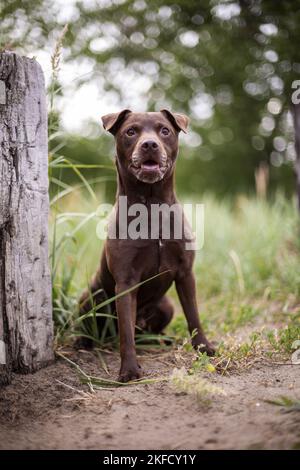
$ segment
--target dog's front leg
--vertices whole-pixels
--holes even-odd
[[[141,377],[141,369],[137,361],[135,346],[135,334],[136,312],[136,292],[132,292],[122,296],[116,300],[116,305],[118,320],[120,340],[120,345],[121,365],[119,377],[119,381],[124,382],[137,379]],[[129,288],[130,286],[124,283],[116,283],[116,294],[120,294]]]
[[[187,320],[189,331],[191,335],[196,330],[196,334],[193,336],[192,341],[193,346],[196,348],[200,347],[200,352],[205,352],[209,355],[213,355],[215,352],[213,345],[208,341],[204,333],[199,319],[196,296],[196,288],[194,275],[192,271],[187,272],[177,277],[176,282],[176,289]]]

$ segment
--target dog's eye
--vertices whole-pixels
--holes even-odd
[[[135,130],[133,128],[129,128],[126,133],[128,136],[132,136],[135,135]]]
[[[168,128],[164,127],[161,129],[161,133],[166,136],[169,135],[170,132]]]

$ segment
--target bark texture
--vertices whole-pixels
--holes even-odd
[[[49,208],[48,189],[47,117],[44,78],[41,68],[35,60],[22,57],[10,52],[2,52],[0,56],[0,384],[9,383],[11,371],[26,373],[35,371],[53,360],[53,352],[52,348],[53,332],[51,300],[51,283],[48,258],[48,212]]]

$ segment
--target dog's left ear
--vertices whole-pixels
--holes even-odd
[[[160,112],[164,114],[173,125],[177,131],[182,131],[187,134],[188,123],[189,125],[189,119],[186,115],[178,113],[173,113],[166,109],[162,109]]]
[[[116,113],[108,114],[101,117],[104,129],[108,131],[112,134],[115,135],[118,129],[124,120],[128,113],[131,113],[132,111],[128,109],[125,109],[118,113]]]

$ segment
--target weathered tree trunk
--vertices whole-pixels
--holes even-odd
[[[47,164],[48,160],[47,143],[47,118],[44,80],[41,68],[35,60],[21,57],[9,52],[2,52],[0,56],[0,385],[10,382],[11,370],[24,373],[32,372],[51,362],[53,358],[52,342],[53,336],[51,301],[51,283],[48,260],[48,183]]]
[[[294,121],[295,137],[295,144],[296,156],[295,169],[297,181],[297,189],[298,207],[300,212],[300,104],[293,104],[292,107],[293,117]]]

